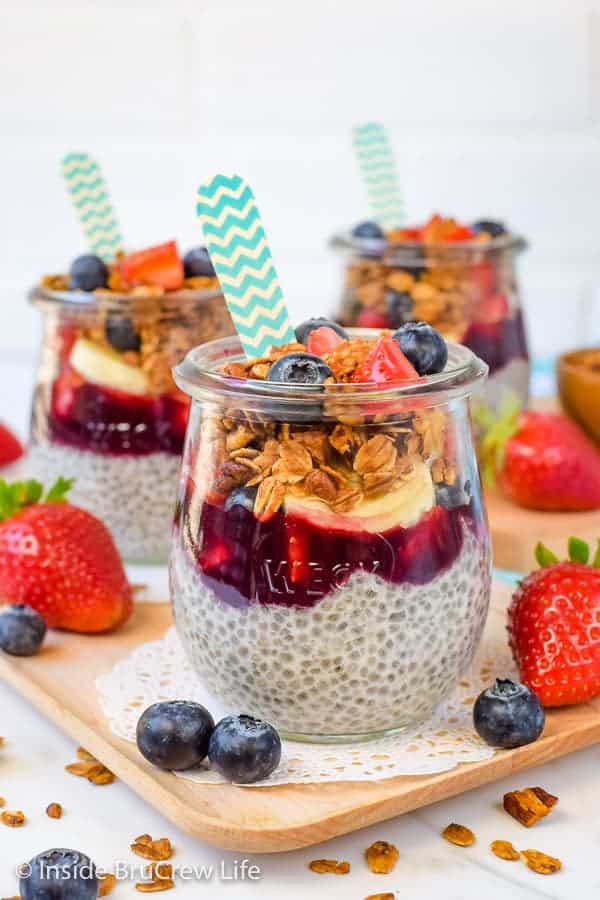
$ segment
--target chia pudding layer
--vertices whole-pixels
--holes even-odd
[[[163,452],[132,456],[98,453],[56,444],[47,443],[32,446],[27,455],[28,474],[47,484],[52,484],[59,476],[76,478],[69,497],[73,503],[82,507],[102,520],[111,532],[120,554],[130,561],[164,562],[168,556],[174,509],[174,497],[180,463],[180,456]]]
[[[235,710],[251,710],[288,734],[317,736],[323,732],[348,737],[396,729],[427,718],[439,702],[448,695],[471,662],[487,616],[490,585],[488,546],[477,537],[466,518],[461,520],[461,546],[452,562],[425,584],[393,582],[360,568],[311,607],[253,602],[241,607],[225,601],[220,583],[203,576],[183,546],[176,544],[171,557],[171,588],[176,622],[190,660],[208,688]]]

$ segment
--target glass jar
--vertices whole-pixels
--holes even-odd
[[[188,658],[208,688],[234,712],[245,712],[267,719],[285,735],[301,740],[350,741],[394,731],[426,719],[442,699],[449,695],[472,660],[486,620],[490,590],[490,556],[488,534],[472,440],[468,397],[486,375],[486,366],[466,348],[452,344],[445,372],[401,387],[364,385],[295,386],[219,375],[223,362],[244,358],[235,337],[194,349],[174,371],[176,382],[192,399],[184,453],[170,563],[171,594],[176,625]],[[371,337],[368,332],[353,330],[354,336]]]
[[[214,291],[184,290],[165,294],[146,287],[122,296],[108,290],[91,293],[52,290],[39,286],[30,291],[30,299],[43,315],[42,343],[33,400],[28,471],[48,485],[59,476],[75,478],[71,500],[101,518],[110,529],[121,554],[130,561],[165,562],[168,556],[176,486],[189,406],[189,398],[175,387],[170,370],[192,346],[234,332],[222,295]]]
[[[506,396],[516,396],[523,407],[528,403],[530,370],[527,341],[516,274],[516,256],[528,246],[522,238],[507,233],[484,242],[479,240],[435,244],[412,241],[395,242],[384,240],[358,238],[348,232],[334,236],[330,245],[342,253],[344,266],[344,287],[334,318],[344,326],[386,327],[395,329],[410,320],[427,321],[441,332],[446,339],[466,345],[489,366],[489,375],[484,389],[487,405],[497,410]]]

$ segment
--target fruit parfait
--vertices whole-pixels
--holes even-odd
[[[192,397],[170,566],[175,620],[187,654],[208,688],[231,708],[264,718],[287,736],[299,739],[345,741],[379,735],[423,721],[452,690],[472,659],[486,619],[490,587],[490,552],[471,434],[468,397],[486,375],[486,366],[468,348],[449,344],[427,323],[409,323],[396,332],[343,328],[331,321],[316,318],[297,327],[295,343],[274,348],[263,358],[246,360],[237,339],[224,339],[193,350],[175,370],[176,384]]]
[[[29,296],[43,316],[43,338],[33,402],[29,472],[48,484],[61,475],[75,478],[72,500],[107,523],[123,556],[134,561],[165,561],[168,553],[176,484],[190,401],[172,381],[171,368],[191,347],[234,331],[206,250],[197,247],[181,259],[174,241],[120,257],[108,265],[89,253],[74,260],[68,274],[45,276]]]
[[[338,321],[347,326],[398,328],[410,320],[424,320],[431,324],[449,340],[464,344],[487,363],[490,373],[486,385],[486,400],[496,409],[507,391],[516,395],[524,406],[528,398],[529,376],[528,349],[515,272],[515,256],[527,246],[523,239],[508,232],[501,222],[482,220],[466,226],[453,219],[434,215],[425,225],[384,231],[374,222],[362,222],[349,232],[335,236],[330,244],[343,252],[345,261],[344,288],[337,316]]]

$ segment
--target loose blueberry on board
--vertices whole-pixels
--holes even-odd
[[[76,258],[72,263],[69,274],[69,288],[72,290],[80,290],[88,292],[92,291],[98,288],[107,288],[109,272],[107,267],[101,258],[93,254],[85,254]]]
[[[325,327],[331,329],[343,339],[348,340],[348,335],[344,328],[335,322],[324,317],[310,318],[296,327],[295,332],[296,340],[300,343],[306,345],[309,334],[313,331]]]
[[[230,512],[238,508],[243,508],[253,513],[257,491],[257,487],[239,487],[229,494],[224,504],[224,510]]]
[[[121,352],[134,351],[139,351],[141,344],[140,336],[136,332],[133,322],[128,317],[114,316],[108,316],[105,322],[105,332],[106,338],[113,348]]]
[[[278,767],[281,757],[281,741],[277,732],[271,725],[248,715],[227,716],[217,724],[210,738],[208,755],[212,766],[228,780],[237,784],[251,784],[266,778]]]
[[[94,900],[98,897],[99,881],[95,867],[89,857],[78,851],[67,849],[50,849],[35,856],[27,863],[17,869],[19,880],[19,889],[22,900],[87,900]]]
[[[42,616],[30,607],[23,604],[10,605],[7,610],[0,615],[0,649],[10,655],[24,657],[36,655],[40,650],[47,631],[47,626]]]
[[[393,336],[398,343],[401,349],[420,376],[436,374],[442,371],[447,363],[448,351],[444,338],[430,325],[424,322],[408,322],[395,332]]]
[[[206,708],[198,703],[190,701],[167,701],[153,704],[145,710],[138,722],[136,736],[138,749],[147,760],[159,768],[170,770],[186,770],[199,765],[208,753],[209,739],[214,727],[214,720]]]
[[[186,278],[199,277],[215,277],[216,274],[207,249],[204,247],[196,247],[189,250],[183,258],[184,272]]]
[[[534,742],[542,733],[545,721],[545,714],[542,706],[536,695],[524,685],[515,683],[508,679],[496,679],[495,683],[480,694],[475,702],[473,710],[473,720],[476,731],[488,745],[499,748],[511,749]]]
[[[279,358],[271,367],[267,377],[267,381],[291,384],[318,385],[324,383],[327,378],[332,376],[332,372],[328,365],[319,357],[311,354],[298,352],[288,354]]]
[[[406,323],[410,322],[413,318],[414,304],[413,298],[406,292],[401,292],[391,289],[387,289],[384,296],[387,314],[391,328],[397,328]]]
[[[487,233],[493,238],[499,237],[507,233],[507,231],[503,223],[492,220],[478,220],[472,224],[471,229],[475,234]]]
[[[381,240],[385,237],[384,233],[380,226],[375,221],[363,221],[355,226],[352,231],[352,236],[360,239]]]

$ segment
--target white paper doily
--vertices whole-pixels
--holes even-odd
[[[376,780],[402,775],[422,775],[450,770],[460,763],[480,761],[494,756],[494,751],[480,740],[472,727],[472,705],[476,696],[497,677],[516,677],[516,671],[508,647],[502,641],[484,638],[471,669],[461,681],[452,697],[440,705],[433,717],[423,724],[398,735],[361,743],[341,744],[312,744],[284,741],[281,764],[270,777],[254,786],[271,786],[276,784]],[[172,626],[161,640],[142,645],[96,682],[102,709],[114,734],[135,743],[136,723],[142,711],[154,702],[175,699],[195,700],[210,709],[215,720],[231,712],[216,701],[191,669],[175,630]],[[225,779],[207,767],[176,773],[181,777],[201,783],[222,783]]]

